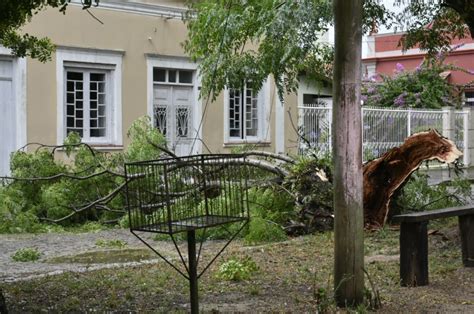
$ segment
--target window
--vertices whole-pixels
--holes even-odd
[[[147,56],[147,84],[148,100],[147,113],[152,119],[152,123],[162,134],[166,136],[168,146],[172,151],[179,156],[184,156],[201,152],[202,143],[198,140],[201,135],[202,128],[200,128],[202,104],[199,98],[199,79],[198,64],[193,62],[186,58],[170,56]]]
[[[226,120],[225,124],[226,128],[225,141],[235,142],[244,141],[259,141],[263,140],[266,122],[264,118],[267,113],[268,101],[266,98],[267,83],[266,82],[259,92],[247,85],[240,89],[231,88],[227,89],[227,93],[225,99]]]
[[[153,68],[153,81],[158,83],[177,84],[193,84],[193,71],[189,70],[163,69],[165,68]]]
[[[95,70],[66,69],[66,134],[75,131],[87,142],[93,141],[94,138],[107,138],[109,132],[107,122],[110,116],[107,111],[110,106],[110,101],[107,101],[107,84],[106,77],[107,73]]]
[[[69,133],[76,132],[81,136],[82,141],[99,147],[104,146],[108,149],[121,148],[122,138],[121,92],[122,94],[121,72],[123,52],[116,51],[82,48],[58,47],[56,54],[56,73],[58,85],[57,92],[58,114],[57,118],[58,124],[57,143],[62,144]]]
[[[328,101],[331,101],[332,97],[333,96],[314,94],[303,94],[303,104],[304,106],[313,107],[322,106],[326,106],[328,105]]]
[[[153,68],[153,117],[155,127],[164,135],[167,136],[169,142],[173,143],[191,138],[191,130],[193,103],[194,87],[192,84],[193,71],[189,70],[156,68]]]
[[[466,91],[465,94],[465,105],[468,106],[474,106],[474,91]]]

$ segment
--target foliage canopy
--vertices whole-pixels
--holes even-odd
[[[47,38],[40,38],[27,34],[21,34],[17,31],[36,14],[47,7],[57,8],[61,12],[65,13],[67,5],[72,1],[70,0],[5,0],[0,2],[0,44],[5,47],[10,48],[14,54],[20,57],[24,57],[28,56],[39,60],[43,62],[48,61],[51,57],[51,53],[54,49],[53,43]],[[84,9],[90,8],[94,3],[98,6],[99,0],[81,0]]]
[[[195,60],[200,62],[200,69],[202,76],[202,95],[210,95],[213,100],[226,85],[238,88],[250,81],[254,88],[259,89],[270,74],[274,79],[281,99],[284,92],[294,92],[297,88],[299,75],[305,73],[310,79],[321,80],[330,80],[332,75],[333,47],[322,39],[322,35],[333,24],[332,1],[323,0],[282,1],[278,0],[205,0],[190,3],[191,15],[187,22],[189,33],[184,45],[185,51]],[[418,45],[432,56],[440,51],[448,49],[452,39],[469,36],[469,31],[465,24],[470,22],[471,16],[464,13],[474,7],[474,1],[457,1],[453,0],[433,1],[413,1],[397,0],[394,4],[403,8],[398,14],[383,6],[383,1],[375,0],[365,0],[364,4],[363,17],[363,31],[366,33],[377,30],[381,25],[407,30],[400,43],[403,49],[409,49]],[[455,2],[465,2],[465,6],[456,6]]]
[[[323,67],[332,59],[332,48],[326,44],[317,41],[320,34],[327,31],[332,19],[331,5],[329,1],[323,0],[282,1],[276,0],[251,0],[247,1],[200,1],[192,4],[192,9],[197,13],[195,18],[188,20],[189,35],[184,44],[185,51],[195,60],[200,60],[200,69],[203,74],[203,94],[210,94],[214,98],[226,85],[238,88],[245,84],[243,78],[252,83],[254,88],[259,89],[268,75],[272,74],[280,91],[296,89],[296,79],[300,72],[306,70],[306,66],[310,65],[318,70],[311,72],[324,74],[327,70]]]

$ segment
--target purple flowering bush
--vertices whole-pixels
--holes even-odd
[[[410,108],[423,108],[438,109],[444,106],[453,106],[457,107],[461,106],[462,86],[456,86],[451,84],[440,74],[446,71],[462,71],[468,73],[470,72],[450,64],[442,64],[446,56],[442,55],[432,59],[425,59],[415,70],[411,71],[406,70],[400,62],[395,67],[393,76],[389,76],[381,75],[381,82],[374,82],[374,80],[370,80],[364,83],[362,87],[362,98],[365,105],[379,107]]]

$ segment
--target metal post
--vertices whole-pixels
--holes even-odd
[[[411,134],[411,116],[412,112],[410,107],[407,112],[407,136],[408,138]]]
[[[465,167],[469,167],[470,165],[469,144],[469,132],[470,126],[469,128],[470,111],[467,110],[463,110],[463,162]]]
[[[188,251],[189,271],[190,290],[190,294],[191,314],[199,314],[198,289],[197,262],[196,259],[196,243],[195,230],[187,230]]]
[[[454,109],[451,107],[443,107],[443,114],[444,112],[443,119],[443,128],[442,135],[446,137],[451,140],[455,141],[455,131],[454,133],[455,125],[455,118]]]
[[[329,129],[329,140],[328,138],[329,144],[329,152],[333,153],[332,152],[332,146],[333,128],[333,108],[332,110],[333,106],[331,102],[331,106],[329,108],[328,121],[330,122],[328,123]]]

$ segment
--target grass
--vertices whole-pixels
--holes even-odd
[[[240,240],[233,243],[199,280],[201,310],[205,311],[240,312],[297,312],[336,311],[332,296],[333,243],[334,237],[332,231],[293,239],[284,242],[246,247]],[[99,270],[83,273],[67,273],[20,282],[0,284],[12,312],[33,312],[42,310],[56,312],[114,311],[153,312],[188,311],[188,282],[164,262],[131,267]],[[462,268],[459,243],[452,239],[445,240],[441,235],[433,235],[430,239],[430,286],[415,288],[399,287],[399,260],[375,261],[364,265],[382,300],[382,312],[397,312],[401,309],[408,312],[433,311],[449,312],[474,310],[472,295],[474,291],[474,272]],[[365,233],[365,256],[398,254],[398,230],[387,228],[377,232]],[[240,281],[230,281],[219,278],[218,274],[223,265],[230,260],[242,261],[249,257],[259,269]],[[104,259],[103,255],[75,255],[55,262],[69,263],[79,261],[96,262]],[[104,260],[114,260],[121,251],[123,257],[146,256],[145,250],[113,249],[112,258]],[[221,242],[213,242],[210,249],[203,248],[203,258],[209,262]],[[370,310],[366,304],[350,311],[363,313]],[[453,229],[448,221],[439,227]],[[367,279],[366,284],[370,294],[374,294]],[[201,269],[207,264],[201,261]],[[440,233],[447,234],[442,228]]]
[[[128,243],[125,241],[118,239],[110,240],[102,239],[98,239],[95,243],[96,246],[102,248],[115,248],[120,249],[126,247]]]
[[[117,263],[136,262],[145,260],[156,259],[157,257],[153,252],[147,249],[123,249],[119,250],[115,250],[99,251],[87,252],[74,255],[62,256],[50,258],[46,262],[55,264],[68,263],[80,263],[84,264],[101,263]]]
[[[30,262],[38,260],[40,258],[41,254],[36,248],[24,248],[17,250],[11,257],[12,260],[18,262]]]

